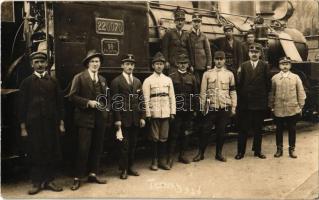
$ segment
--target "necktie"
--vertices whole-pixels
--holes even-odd
[[[95,84],[96,82],[96,75],[93,71],[93,79],[92,79]]]
[[[128,75],[129,85],[132,85],[133,83],[132,78],[133,77],[129,76]]]

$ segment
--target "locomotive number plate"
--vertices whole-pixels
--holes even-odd
[[[122,20],[111,19],[103,18],[96,18],[96,33],[101,34],[118,35],[124,35],[124,21]]]
[[[115,39],[102,39],[101,42],[101,52],[105,55],[115,55],[115,56],[119,55],[119,40]]]

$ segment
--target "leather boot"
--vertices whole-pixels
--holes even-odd
[[[166,158],[165,153],[166,155],[166,142],[160,142],[159,145],[159,158],[158,167],[165,170],[170,170],[170,168],[167,164],[167,159],[164,158]]]
[[[157,142],[152,142],[152,149],[153,153],[152,162],[150,168],[150,169],[155,171],[158,170],[158,154],[157,156],[158,152],[158,147]]]
[[[289,156],[292,158],[297,158],[297,155],[295,153],[295,147],[289,147]]]
[[[174,161],[174,156],[176,144],[176,141],[171,140],[169,144],[168,153],[167,161],[167,165],[171,168],[173,167]]]
[[[178,161],[185,164],[189,164],[190,163],[189,159],[185,156],[185,152],[183,151],[181,151],[179,157],[178,156]]]
[[[193,158],[193,162],[198,162],[202,160],[204,160],[204,151],[203,150],[199,150],[197,155]]]
[[[283,154],[283,148],[281,146],[277,146],[277,150],[275,154],[274,153],[274,157],[276,157],[277,158],[282,156]]]

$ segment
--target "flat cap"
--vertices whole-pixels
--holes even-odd
[[[37,52],[34,52],[30,54],[30,58],[31,60],[36,59],[45,59],[46,61],[47,57],[47,54],[45,52],[39,51],[35,51]]]
[[[233,30],[234,26],[231,24],[226,24],[225,26],[224,24],[223,31],[226,32],[228,30]]]
[[[261,51],[262,49],[262,48],[261,44],[257,43],[252,43],[254,44],[249,45],[249,51]]]
[[[135,56],[132,54],[124,54],[126,55],[122,55],[121,61],[122,63],[127,62],[129,62],[136,63]]]
[[[187,55],[185,54],[181,54],[177,57],[176,62],[179,63],[189,63],[189,60]]]
[[[289,57],[283,57],[279,59],[279,64],[286,63],[291,63],[291,58]]]
[[[192,21],[202,21],[202,16],[198,13],[195,12],[192,16]]]
[[[181,19],[185,19],[185,12],[182,8],[181,10],[179,7],[174,11],[174,19],[176,20]]]
[[[214,54],[214,59],[220,58],[225,59],[225,55],[224,51],[216,51]]]

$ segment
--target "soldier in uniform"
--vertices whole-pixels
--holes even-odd
[[[226,63],[225,63],[228,69],[234,73],[236,79],[237,70],[239,66],[242,62],[243,61],[242,48],[241,42],[236,39],[233,35],[233,25],[229,24],[226,24],[223,28],[224,33],[226,38],[222,38],[218,45],[218,50],[226,52],[225,53],[226,59]]]
[[[190,33],[189,34],[189,39],[188,39],[191,64],[191,71],[194,71],[194,74],[199,86],[201,82],[203,74],[207,69],[211,69],[212,62],[210,44],[206,35],[200,31],[200,27],[202,22],[202,16],[197,13],[193,13],[195,14],[192,17],[192,21],[193,27]]]
[[[281,157],[283,154],[283,137],[284,125],[286,122],[287,126],[289,135],[289,156],[292,158],[297,158],[297,155],[295,154],[296,132],[296,124],[305,103],[306,94],[305,93],[302,82],[298,75],[290,72],[291,64],[291,59],[288,57],[282,57],[279,62],[279,66],[281,70],[278,74],[274,75],[272,79],[272,86],[271,91],[269,95],[269,106],[272,110],[274,114],[275,118],[276,128],[276,141],[277,151],[273,157]]]
[[[32,75],[28,77],[21,83],[20,90],[19,106],[20,118],[21,136],[26,138],[28,156],[31,166],[30,175],[33,185],[32,189],[27,192],[31,195],[37,194],[43,189],[47,189],[58,192],[63,190],[61,187],[56,185],[53,181],[55,173],[54,173],[58,163],[62,158],[60,146],[59,133],[65,131],[64,126],[63,115],[64,111],[63,106],[63,100],[57,80],[50,77],[46,70],[47,68],[47,54],[42,52],[35,52],[30,55],[30,57],[34,71]]]
[[[176,112],[176,106],[174,88],[173,84],[171,79],[162,73],[164,68],[165,59],[162,53],[158,52],[154,57],[152,61],[152,65],[154,72],[150,77],[146,78],[143,84],[143,93],[145,102],[146,118],[150,125],[150,137],[152,144],[153,155],[152,158],[151,170],[157,170],[159,166],[159,168],[166,170],[170,169],[167,164],[166,147],[166,142],[168,138],[170,120],[174,120]]]
[[[177,71],[177,65],[176,61],[177,57],[181,54],[184,54],[188,55],[188,32],[183,30],[183,28],[185,24],[185,11],[179,8],[177,8],[174,13],[174,21],[176,25],[176,28],[167,31],[164,36],[162,41],[162,48],[163,54],[166,60],[166,66],[167,66],[169,70],[168,69],[169,74]]]
[[[106,184],[106,180],[98,178],[97,175],[99,168],[100,159],[103,149],[104,136],[106,129],[106,121],[107,121],[109,101],[108,88],[105,78],[98,74],[99,69],[103,60],[103,55],[95,50],[90,50],[82,61],[83,65],[89,68],[74,76],[69,95],[70,101],[74,103],[75,107],[74,116],[74,122],[78,130],[78,138],[77,145],[78,145],[76,157],[75,170],[75,175],[73,184],[70,190],[76,190],[80,188],[81,183],[89,171],[88,182],[100,184]]]
[[[204,113],[203,130],[200,139],[199,150],[198,154],[194,157],[193,161],[196,162],[200,161],[204,159],[204,154],[209,141],[209,137],[213,126],[215,125],[216,139],[216,150],[215,159],[226,163],[226,158],[222,154],[222,150],[224,142],[226,126],[230,119],[231,114],[235,114],[236,110],[237,102],[237,97],[235,85],[235,80],[234,76],[232,72],[226,69],[225,64],[225,53],[222,51],[216,51],[214,54],[214,58],[215,66],[214,68],[204,73],[201,85],[200,96],[201,108]]]
[[[267,101],[268,93],[270,90],[270,71],[267,63],[259,59],[261,54],[261,48],[262,50],[261,44],[255,43],[249,46],[249,52],[250,60],[242,63],[240,67],[237,86],[239,99],[238,104],[239,112],[240,130],[238,138],[238,152],[235,158],[237,159],[241,159],[244,157],[246,150],[247,136],[249,131],[252,130],[254,134],[254,139],[253,146],[254,156],[265,160],[266,156],[261,152],[262,140],[262,128],[263,122],[268,105]]]
[[[144,110],[140,106],[143,99],[139,97],[142,95],[142,85],[140,80],[133,75],[133,71],[135,66],[135,59],[133,54],[128,54],[122,56],[122,65],[123,73],[114,79],[111,84],[112,100],[113,101],[112,105],[119,105],[113,108],[115,121],[115,126],[122,131],[122,135],[117,135],[120,145],[120,156],[119,163],[121,172],[120,179],[127,179],[127,175],[139,176],[139,173],[133,169],[134,160],[135,154],[135,150],[139,128],[145,127],[145,114]]]
[[[177,108],[176,116],[169,135],[169,145],[168,164],[172,169],[174,157],[174,153],[177,141],[181,142],[180,143],[180,148],[179,152],[178,161],[185,164],[189,164],[190,162],[188,158],[186,157],[185,152],[187,148],[189,136],[193,130],[193,118],[196,113],[196,109],[198,109],[198,96],[197,98],[198,91],[198,87],[197,82],[194,75],[187,71],[189,66],[189,60],[186,54],[181,54],[177,59],[178,67],[178,71],[174,73],[170,74],[172,80],[174,85],[174,89],[176,97],[176,110]]]

